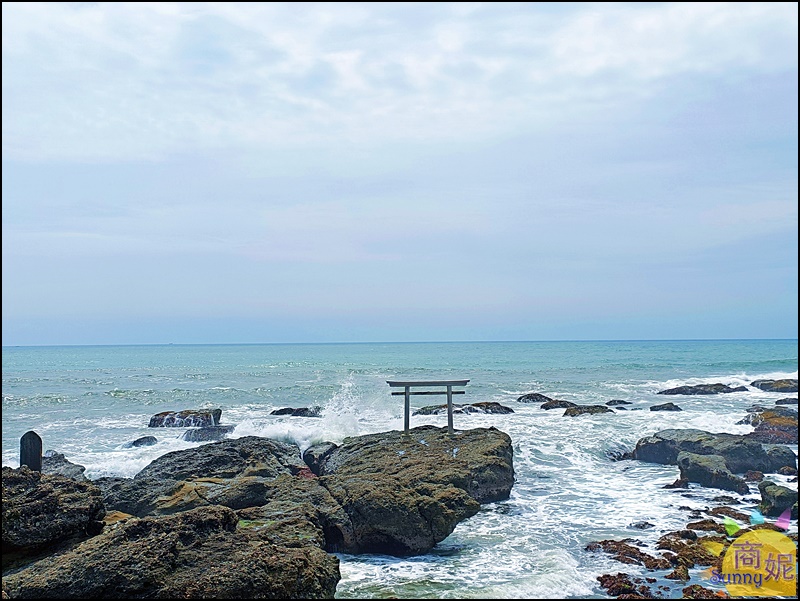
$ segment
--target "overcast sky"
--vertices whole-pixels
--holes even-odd
[[[4,345],[145,343],[746,338],[796,338],[798,322],[798,77],[797,3],[609,3],[441,4],[2,3],[2,341]]]

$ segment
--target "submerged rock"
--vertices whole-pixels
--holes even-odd
[[[538,402],[546,402],[554,400],[544,395],[539,393],[532,392],[521,396],[517,398],[517,402],[529,403]]]
[[[778,380],[758,380],[751,382],[751,386],[755,387],[766,392],[781,392],[783,393],[798,392],[798,379],[782,379]]]
[[[123,448],[141,447],[146,446],[151,446],[157,443],[157,438],[154,436],[145,436],[124,444]]]
[[[608,406],[615,406],[628,405],[632,404],[631,402],[623,400],[617,399],[613,399],[605,403]]]
[[[775,403],[777,405],[798,405],[798,398],[781,398],[783,399],[776,400]]]
[[[215,409],[213,410],[195,410],[167,411],[159,413],[151,417],[148,427],[206,427],[219,425],[222,409]]]
[[[606,406],[602,405],[577,405],[575,406],[566,408],[563,416],[576,416],[586,414],[615,413],[615,412]]]
[[[704,384],[689,386],[682,386],[661,391],[656,394],[665,395],[709,395],[725,393],[742,392],[747,392],[746,386],[740,386],[733,388],[727,385],[720,383],[714,384]]]
[[[671,402],[662,404],[651,406],[649,411],[683,411],[680,407]]]

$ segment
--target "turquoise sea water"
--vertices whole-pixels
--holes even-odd
[[[111,475],[131,477],[161,453],[198,445],[179,440],[180,431],[147,429],[148,418],[159,411],[195,408],[222,408],[222,423],[235,424],[234,437],[256,434],[296,442],[302,449],[316,442],[403,427],[402,399],[390,396],[388,379],[470,379],[466,394],[455,402],[497,401],[515,409],[510,415],[455,415],[455,426],[462,429],[493,425],[512,435],[516,481],[510,500],[486,506],[428,554],[410,558],[340,555],[342,575],[337,597],[605,598],[595,577],[608,572],[645,573],[640,567],[626,566],[583,549],[592,540],[632,536],[651,546],[665,530],[681,528],[689,518],[683,507],[703,509],[722,491],[692,487],[688,492],[662,489],[678,475],[678,468],[630,461],[611,462],[607,453],[632,449],[638,439],[665,428],[698,428],[715,432],[746,433],[753,427],[736,424],[752,404],[770,405],[787,394],[767,393],[751,387],[746,392],[709,396],[662,396],[656,392],[679,385],[720,382],[738,387],[757,379],[798,378],[798,340],[737,340],[729,341],[540,342],[106,346],[2,348],[3,465],[18,466],[19,437],[29,429],[41,434],[46,448],[65,453],[70,460],[86,466],[88,478]],[[563,417],[563,410],[544,411],[536,404],[517,403],[517,396],[532,391],[581,404],[603,404],[615,398],[632,402],[626,409],[594,416]],[[269,414],[275,407],[323,406],[323,418],[276,417]],[[123,443],[153,433],[160,441],[153,447],[125,449]],[[446,425],[446,416],[412,417],[412,425]],[[649,412],[649,406],[669,401],[680,405],[682,412]],[[656,526],[648,530],[631,530],[629,524],[645,520]],[[414,397],[411,405],[422,406],[442,397]],[[759,501],[755,486],[743,507],[749,508]],[[666,580],[674,589],[668,595],[680,598],[680,585]]]

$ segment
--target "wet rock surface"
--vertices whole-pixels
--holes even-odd
[[[717,434],[695,429],[667,429],[639,440],[633,453],[633,459],[671,465],[677,464],[678,454],[682,451],[703,455],[718,455],[724,458],[727,468],[734,473],[744,473],[749,470],[771,473],[786,465],[796,466],[796,458],[793,452],[785,447],[767,447],[745,435],[727,434]]]
[[[56,557],[41,561],[3,578],[3,590],[12,598],[276,598],[332,598],[339,579],[338,560],[313,544],[297,547],[276,544],[267,533],[248,525],[239,527],[240,517],[232,510],[224,507],[213,506],[168,516],[130,519]]]
[[[50,544],[74,535],[94,535],[101,530],[105,510],[99,488],[87,480],[80,481],[65,476],[42,474],[24,466],[18,469],[2,467],[2,545],[4,554],[10,551]]]

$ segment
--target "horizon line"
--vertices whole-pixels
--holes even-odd
[[[476,344],[485,343],[490,344],[507,343],[598,342],[723,342],[746,341],[798,341],[794,338],[683,338],[633,339],[551,339],[529,340],[455,340],[375,341],[283,342],[197,342],[193,343],[175,342],[129,343],[43,344],[3,344],[0,348],[39,348],[62,347],[123,347],[146,346],[253,346],[284,345],[358,345],[381,344]]]

